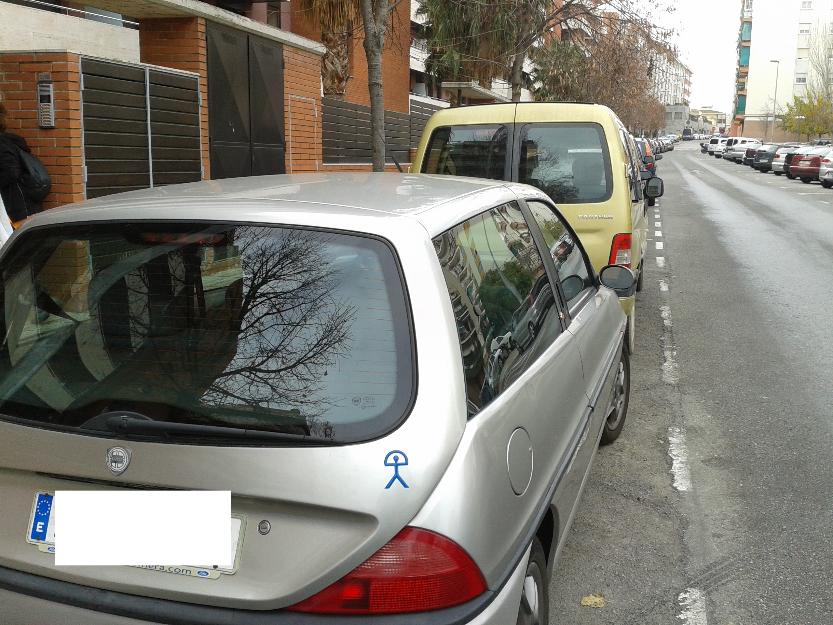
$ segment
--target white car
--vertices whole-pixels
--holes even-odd
[[[737,137],[731,145],[727,147],[723,155],[724,160],[728,160],[743,164],[747,149],[752,148],[759,149],[763,143],[757,139],[751,139],[743,137]]]
[[[819,170],[819,180],[824,188],[833,188],[833,148],[829,151],[822,155]]]
[[[718,140],[718,144],[714,145],[714,149],[710,153],[717,158],[722,158],[723,155],[727,147],[728,138],[723,138]]]

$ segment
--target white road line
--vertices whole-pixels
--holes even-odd
[[[798,195],[802,196],[813,195],[828,195],[828,192],[799,192]]]
[[[691,490],[691,478],[688,463],[688,452],[684,432],[681,428],[675,427],[671,427],[668,431],[668,454],[672,461],[672,465],[671,470],[673,487],[680,492],[687,492]]]
[[[655,223],[655,227],[659,228],[661,227],[661,223],[660,221],[656,221]]]
[[[830,202],[822,200],[821,199],[821,203],[823,203],[829,205],[830,205]]]
[[[665,327],[670,329],[672,326],[671,315],[671,311],[669,305],[661,305],[660,308],[661,315]]]
[[[658,237],[662,237],[662,232],[658,230],[656,231],[654,236]]]
[[[662,242],[657,242],[655,243],[657,251],[658,250],[663,250],[664,248],[664,243]]]
[[[664,268],[665,266],[665,261],[664,257],[656,257],[656,262],[658,267],[660,268]]]
[[[659,283],[659,288],[661,292],[667,292],[669,291],[669,287],[668,283],[664,280],[660,280]]]
[[[686,625],[708,625],[705,597],[701,590],[694,588],[688,588],[678,595],[677,601],[682,611],[676,617]]]

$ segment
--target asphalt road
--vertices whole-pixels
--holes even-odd
[[[658,169],[666,184],[666,195],[650,213],[651,234],[645,283],[637,304],[637,350],[632,359],[632,395],[625,431],[618,442],[600,451],[551,587],[551,622],[560,625],[608,624],[625,625],[819,625],[833,622],[833,309],[833,191],[757,171],[701,154],[695,141],[664,154]],[[582,598],[601,594],[603,607],[582,607]]]

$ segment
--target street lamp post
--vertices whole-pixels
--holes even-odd
[[[774,139],[774,134],[776,119],[777,96],[778,90],[778,83],[780,67],[780,60],[771,60],[770,62],[776,64],[776,73],[775,90],[773,108],[773,112],[772,133],[770,139],[772,142]]]

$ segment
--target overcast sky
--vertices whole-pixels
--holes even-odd
[[[683,62],[693,71],[691,102],[692,108],[711,106],[728,114],[733,107],[737,53],[737,43],[740,20],[741,0],[675,0],[676,10],[669,20],[677,32],[677,42]]]

